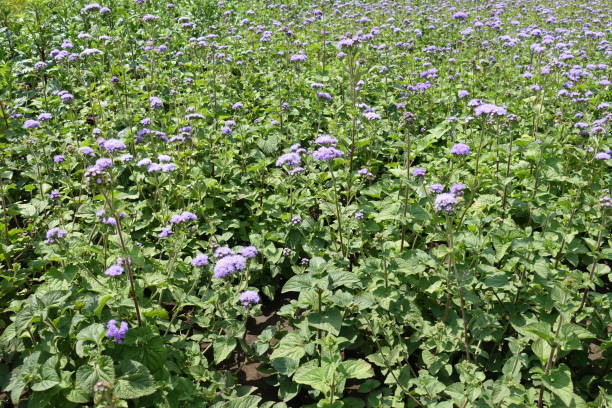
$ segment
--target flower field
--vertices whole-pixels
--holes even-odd
[[[611,206],[612,171],[611,8],[607,1],[381,0],[346,1],[232,0],[102,0],[99,4],[75,0],[0,0],[0,407],[138,407],[285,408],[429,407],[433,408],[612,407]]]

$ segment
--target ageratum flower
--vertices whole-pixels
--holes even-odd
[[[221,258],[228,255],[232,255],[234,254],[232,250],[230,248],[226,247],[220,247],[216,249],[213,255],[213,257],[217,258]]]
[[[95,3],[92,3],[85,6],[80,10],[81,14],[84,14],[91,11],[98,11],[102,8],[101,7],[99,4]]]
[[[37,128],[40,126],[40,122],[35,120],[29,119],[24,122],[23,127],[25,129],[30,129]]]
[[[362,115],[368,120],[380,120],[381,118],[382,117],[378,114],[372,111],[368,111],[370,112],[366,112]]]
[[[102,147],[106,150],[110,152],[114,152],[126,149],[126,147],[125,143],[120,140],[113,138],[105,140],[102,144]]]
[[[38,114],[37,119],[42,122],[43,122],[51,120],[53,117],[54,116],[50,113],[45,112]]]
[[[363,212],[359,212],[355,213],[355,214],[354,218],[358,220],[363,219],[364,215]]]
[[[277,159],[276,164],[277,167],[280,167],[284,165],[287,165],[291,167],[295,167],[301,164],[301,158],[299,154],[294,152],[290,152],[292,153],[287,153],[282,155]]]
[[[357,173],[361,176],[368,177],[373,177],[373,174],[371,173],[369,169],[365,168],[360,168]]]
[[[248,246],[240,250],[240,254],[246,258],[254,258],[257,256],[258,252],[257,248],[254,246]]]
[[[294,225],[298,225],[301,224],[302,220],[300,216],[298,215],[296,215],[292,217],[291,221]]]
[[[56,199],[60,197],[60,194],[58,190],[56,189],[54,189],[50,192],[49,197],[51,199]]]
[[[172,224],[177,224],[184,223],[190,221],[196,221],[198,217],[194,214],[188,211],[184,211],[180,214],[178,214],[171,217],[170,222]]]
[[[328,161],[343,156],[343,152],[338,149],[334,147],[319,147],[313,154],[313,159],[320,161]]]
[[[434,208],[438,211],[442,211],[451,212],[454,210],[454,207],[457,203],[457,199],[455,195],[450,193],[441,193],[436,196],[434,204]]]
[[[612,197],[608,196],[604,196],[599,200],[600,204],[604,207],[612,207]]]
[[[463,143],[459,143],[452,146],[451,151],[450,149],[451,154],[458,156],[466,156],[470,155],[471,151],[470,147],[467,145]]]
[[[124,268],[120,265],[116,265],[118,264],[114,265],[113,265],[106,269],[104,273],[109,276],[118,276],[124,273]]]
[[[464,98],[468,96],[469,96],[469,92],[466,90],[461,90],[459,91],[458,92],[458,97],[460,98]]]
[[[412,175],[415,177],[424,177],[426,173],[426,170],[423,168],[418,167],[414,169],[413,168]]]
[[[191,264],[192,265],[197,267],[201,267],[209,264],[209,260],[207,255],[199,253],[200,254],[197,254],[195,258],[192,259]]]
[[[482,104],[474,108],[474,112],[476,116],[484,115],[493,115],[502,116],[507,114],[507,111],[505,107],[497,106],[493,104]]]
[[[149,99],[149,104],[152,109],[156,109],[164,107],[163,106],[163,102],[159,97],[151,96]]]
[[[605,161],[610,159],[611,157],[612,156],[608,153],[604,152],[599,152],[593,157],[598,160],[603,160]]]
[[[252,305],[260,303],[260,298],[257,292],[255,291],[248,290],[243,292],[242,292],[239,299],[241,303],[244,307],[248,307]]]
[[[436,183],[429,186],[429,190],[433,193],[440,193],[444,190],[444,186],[442,184]]]
[[[172,229],[169,225],[169,227],[164,227],[158,235],[158,238],[166,238],[172,235]]]
[[[334,146],[338,143],[337,139],[329,135],[322,134],[317,137],[314,142],[315,144],[324,145]]]
[[[60,163],[64,161],[65,160],[64,155],[60,154],[53,156],[53,161],[56,163]]]
[[[332,98],[331,94],[330,94],[326,92],[318,92],[317,95],[318,98],[321,99],[327,100],[331,100]]]
[[[213,272],[213,277],[218,279],[226,277],[240,270],[244,270],[246,266],[246,259],[241,255],[229,255],[220,259],[215,266]]]
[[[304,53],[301,53],[290,56],[290,60],[292,62],[299,62],[304,61],[308,58],[307,57]]]
[[[128,329],[128,325],[126,321],[121,321],[119,329],[116,325],[117,321],[113,319],[107,323],[107,328],[108,330],[104,337],[112,338],[119,344],[123,343],[123,339],[124,339],[127,333]]]
[[[64,237],[67,233],[67,231],[58,227],[54,227],[50,229],[49,229],[46,234],[46,238],[47,238],[45,242],[49,243],[53,243],[56,242],[56,239],[60,239]]]

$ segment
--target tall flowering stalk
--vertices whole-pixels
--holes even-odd
[[[328,162],[328,166],[333,183],[334,197],[338,227],[337,231],[343,256],[346,256],[346,251],[343,240],[342,227],[342,222],[337,181],[333,169],[332,163],[333,159],[343,156],[343,152],[332,146],[328,147],[323,146],[317,149],[313,154],[313,159],[320,161]]]

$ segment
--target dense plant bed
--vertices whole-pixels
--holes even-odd
[[[307,2],[179,0],[105,0],[99,4],[73,0],[0,0],[0,275],[0,405],[24,407],[392,407],[610,407],[612,326],[610,287],[610,96],[610,7],[606,1],[421,1]]]

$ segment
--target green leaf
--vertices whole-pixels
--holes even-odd
[[[336,336],[338,336],[342,325],[342,320],[343,320],[341,312],[337,308],[332,308],[320,313],[318,312],[310,314],[307,319],[308,320],[308,324],[318,329],[324,330],[331,333]]]
[[[159,318],[167,320],[169,319],[169,315],[167,310],[165,309],[153,309],[155,310],[151,310],[143,312],[143,316],[151,318],[149,317]]]
[[[247,395],[242,397],[234,399],[228,402],[225,406],[227,408],[250,408],[257,407],[262,398],[258,396],[254,395]]]
[[[271,353],[270,358],[272,360],[276,358],[285,357],[299,361],[305,354],[303,339],[301,337],[298,332],[293,331],[286,334],[280,341],[278,345],[275,350]]]
[[[336,270],[338,271],[329,271],[328,277],[330,282],[330,286],[335,289],[339,287],[344,286],[348,288],[354,288],[359,286],[360,281],[358,276],[354,273],[346,271]]]
[[[98,301],[98,305],[94,311],[94,313],[99,319],[106,304],[111,300],[113,296],[111,295],[103,295]]]
[[[226,359],[232,351],[233,351],[237,344],[236,339],[232,337],[218,337],[213,341],[214,358],[215,364],[218,364]]]
[[[102,356],[92,363],[94,364],[80,366],[77,370],[75,383],[76,387],[81,389],[85,393],[89,395],[93,392],[93,388],[96,382],[100,381],[104,381],[110,384],[114,383],[115,377],[115,371],[113,361],[110,356]]]
[[[291,376],[295,372],[299,365],[299,360],[292,359],[287,357],[280,357],[271,360],[270,362],[273,368],[279,373],[286,376]]]
[[[330,386],[331,382],[328,382],[327,375],[328,370],[323,367],[319,367],[315,365],[306,365],[308,366],[303,366],[298,369],[293,377],[293,381],[297,383],[302,384],[308,385],[313,388],[326,394],[330,392]]]
[[[293,292],[300,292],[303,290],[310,289],[312,286],[312,275],[308,274],[302,274],[300,275],[296,275],[290,278],[285,284],[282,289],[282,293]]]
[[[543,338],[539,338],[534,341],[531,347],[535,355],[539,358],[541,363],[544,364],[548,361],[551,351],[551,347]]]
[[[340,365],[340,370],[346,378],[364,379],[369,378],[374,376],[373,370],[370,364],[365,361],[360,359],[361,360],[349,360],[343,361]]]
[[[123,360],[119,366],[122,373],[115,384],[114,393],[118,398],[129,399],[139,398],[154,393],[157,388],[156,384],[148,369],[139,362],[131,360]]]
[[[560,364],[558,368],[552,369],[550,373],[542,376],[542,381],[545,387],[548,389],[562,401],[566,407],[579,408],[587,408],[586,402],[579,396],[573,393],[573,384],[571,379],[569,367],[564,364]]]

